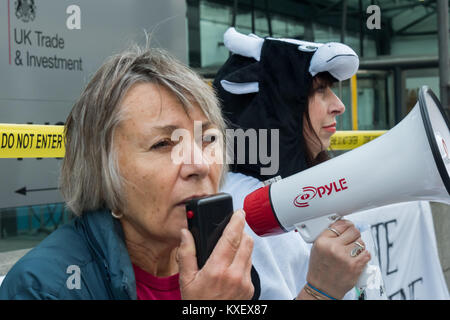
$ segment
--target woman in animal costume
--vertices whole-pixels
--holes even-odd
[[[346,108],[332,91],[331,86],[334,82],[348,79],[356,73],[359,63],[358,55],[349,47],[340,43],[314,43],[290,39],[261,38],[253,34],[245,35],[238,33],[233,27],[224,34],[224,44],[233,53],[218,72],[213,84],[221,101],[223,113],[229,127],[227,138],[229,172],[221,191],[232,194],[235,208],[242,208],[244,199],[248,194],[264,185],[264,181],[279,177],[284,178],[306,169],[328,159],[327,150],[336,127],[335,117],[343,113]],[[295,232],[260,239],[247,225],[245,230],[255,239],[252,262],[259,275],[261,288],[260,299],[287,299],[354,298],[353,287],[371,255],[364,248],[355,260],[347,254],[342,254],[357,240],[361,243],[359,231],[349,221],[339,221],[331,228],[324,231],[312,247]],[[348,271],[351,265],[358,265],[354,272]],[[341,242],[343,234],[349,238]]]

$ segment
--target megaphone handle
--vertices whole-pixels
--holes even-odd
[[[315,241],[317,237],[333,223],[337,221],[343,217],[336,214],[331,214],[329,215],[320,217],[301,222],[294,225],[296,229],[307,243],[311,243]]]

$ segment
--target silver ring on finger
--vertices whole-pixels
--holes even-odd
[[[365,248],[360,242],[356,241],[354,242],[355,246],[351,251],[350,254],[351,257],[355,257],[359,255],[361,252],[365,250]]]
[[[336,235],[338,238],[341,234],[335,229],[331,227],[326,228],[336,234]]]

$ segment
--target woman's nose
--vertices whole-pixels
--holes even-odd
[[[187,156],[184,159],[180,173],[182,178],[186,179],[195,177],[201,179],[205,177],[209,174],[210,165],[204,155],[203,150],[201,144],[191,141],[187,147],[188,142],[184,147]]]
[[[343,114],[345,111],[345,106],[339,98],[333,92],[332,102],[331,100],[329,105],[330,109],[330,113],[331,113],[337,116]]]

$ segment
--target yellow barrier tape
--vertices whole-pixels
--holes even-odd
[[[32,125],[10,124],[0,124],[0,158],[61,158],[65,156],[64,133],[64,126],[56,125]]]
[[[32,125],[10,124],[0,124],[0,158],[61,158],[65,156],[64,133],[64,126],[56,125]],[[378,137],[387,131],[382,130],[374,130],[370,131],[338,131],[331,137],[331,149],[336,150],[348,150],[356,148]]]
[[[359,147],[368,142],[380,136],[386,132],[388,132],[384,130],[369,130],[365,131],[337,131],[331,138],[330,148],[334,150],[346,150],[353,149]]]

